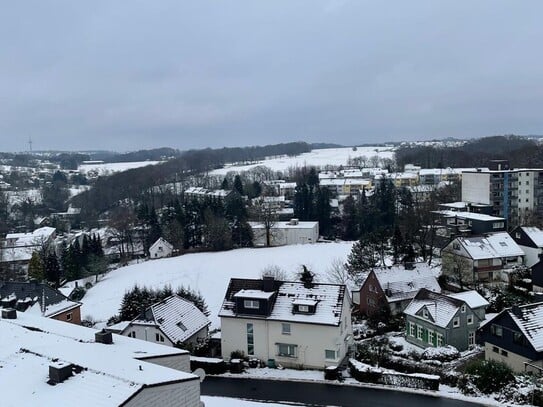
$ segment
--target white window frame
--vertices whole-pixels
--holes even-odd
[[[428,344],[434,345],[433,341],[435,333],[433,330],[428,330],[428,341],[427,339]]]
[[[281,328],[282,328],[281,330],[283,335],[291,335],[291,324],[287,323],[282,323]]]
[[[73,319],[73,314],[74,313],[70,312],[66,314],[66,321],[72,321]]]
[[[298,310],[299,312],[308,313],[309,311],[309,306],[307,305],[298,305]]]
[[[476,345],[475,344],[475,332],[473,331],[469,331],[468,334],[468,346]]]
[[[422,340],[423,340],[423,332],[424,330],[422,326],[417,326],[417,339]]]
[[[475,315],[471,314],[467,316],[467,323],[468,325],[472,325],[474,322],[474,316]]]
[[[441,333],[437,333],[436,340],[436,346],[439,347],[443,346],[443,341],[444,339],[442,334]]]
[[[249,309],[259,309],[260,307],[260,302],[257,300],[248,299],[244,299],[244,308]],[[255,305],[256,303],[256,307]]]
[[[297,350],[298,346],[294,344],[291,344],[277,343],[277,356],[282,357],[296,358],[297,356]],[[281,347],[286,347],[286,352],[281,352]]]
[[[461,307],[461,312],[464,313],[466,312],[466,306],[464,303]]]
[[[411,337],[415,337],[416,329],[416,325],[414,323],[410,322],[409,321],[410,326],[409,327],[409,332]]]
[[[425,308],[423,308],[422,314],[423,318],[428,319],[429,315],[428,310]]]
[[[328,360],[336,360],[338,352],[335,350],[325,349],[325,359]],[[330,357],[329,353],[332,353],[333,351],[333,357]]]
[[[457,328],[460,327],[460,317],[454,317],[453,320],[453,328]]]

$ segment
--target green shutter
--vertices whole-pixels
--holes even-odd
[[[410,322],[406,321],[405,328],[406,336],[409,336],[410,328]]]
[[[423,331],[423,340],[426,344],[428,341],[428,332],[427,328],[424,328]]]

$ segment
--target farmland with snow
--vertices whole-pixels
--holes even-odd
[[[246,278],[260,278],[262,270],[268,266],[276,266],[283,270],[290,279],[296,278],[295,274],[301,270],[301,266],[305,265],[316,274],[316,281],[326,282],[326,272],[336,257],[345,262],[353,244],[349,242],[325,243],[253,249],[249,248],[222,252],[187,254],[182,256],[158,260],[153,260],[120,268],[105,275],[103,279],[88,291],[83,299],[82,314],[84,318],[91,317],[98,322],[104,322],[118,312],[124,292],[136,285],[159,288],[170,284],[174,289],[182,285],[198,291],[202,294],[208,306],[213,327],[219,327],[218,312],[231,277]]]
[[[346,165],[349,159],[362,156],[370,157],[375,156],[381,158],[393,158],[394,152],[392,147],[358,147],[356,151],[349,147],[345,148],[317,149],[292,157],[287,156],[273,157],[254,163],[246,165],[228,165],[223,168],[212,171],[211,175],[224,175],[230,171],[245,171],[260,165],[266,166],[275,171],[284,171],[291,167],[314,166],[323,166],[332,165],[337,166],[342,165]]]
[[[114,173],[142,167],[150,165],[155,165],[161,163],[161,161],[142,161],[138,162],[131,162],[109,163],[83,164],[78,167],[78,171],[83,174],[93,173],[99,176],[110,175]]]

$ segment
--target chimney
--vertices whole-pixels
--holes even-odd
[[[272,276],[264,276],[262,280],[262,288],[264,292],[271,292],[275,291],[275,278]]]
[[[520,318],[522,317],[522,312],[521,308],[517,305],[513,305],[515,306],[512,306],[511,310],[514,315]]]
[[[298,225],[299,223],[299,219],[295,218],[292,218],[289,223],[291,225]]]
[[[95,341],[96,343],[109,344],[113,344],[112,333],[107,331],[104,328],[100,331],[95,333]]]
[[[11,308],[4,308],[6,309],[2,309],[1,312],[2,319],[17,319],[17,314],[15,309]]]
[[[72,371],[73,365],[68,363],[60,362],[54,362],[49,365],[49,379],[48,384],[55,385],[63,382],[72,375]]]

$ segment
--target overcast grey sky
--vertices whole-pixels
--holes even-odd
[[[381,141],[457,137],[464,138],[507,133],[543,134],[543,1],[474,1],[254,0],[165,0],[87,1],[23,0],[3,2],[0,14],[0,151],[26,150],[28,137],[32,137],[35,149],[113,149],[121,151],[168,146],[182,149],[275,143],[299,140],[353,144]]]

